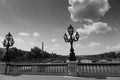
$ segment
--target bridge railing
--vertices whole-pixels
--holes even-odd
[[[101,76],[120,76],[120,64],[118,63],[98,63],[92,64],[94,63],[91,63],[87,64],[78,64],[77,73],[79,76],[92,76],[90,75],[94,76],[98,76],[96,75]]]
[[[11,75],[23,75],[21,74],[30,75],[28,74],[32,75],[36,74],[40,75],[38,74],[43,75],[62,75],[66,76],[64,75],[79,76],[119,76],[120,78],[120,63],[79,63],[81,64],[75,63],[50,63],[51,64],[45,63],[10,63],[7,70],[7,73]],[[2,64],[0,67],[0,73],[4,73],[5,69],[4,66],[5,68],[5,64]],[[4,67],[1,67],[2,66]]]
[[[68,69],[67,66],[68,68],[67,64],[61,63],[63,64],[57,64],[59,63],[55,64],[57,63],[47,64],[43,63],[45,64],[34,63],[30,64],[26,63],[22,64],[24,63],[20,64],[21,63],[17,64],[19,63],[15,63],[13,64],[9,64],[8,70],[8,74],[46,74],[47,75],[48,74],[53,75],[51,74],[56,75],[67,75],[67,71],[68,73],[67,69]]]

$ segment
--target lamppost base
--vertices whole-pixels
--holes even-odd
[[[69,61],[76,61],[76,58],[75,53],[70,53]]]

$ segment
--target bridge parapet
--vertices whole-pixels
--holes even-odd
[[[50,75],[67,75],[67,69],[68,65],[66,64],[57,64],[53,63],[55,64],[51,63],[53,64],[48,64],[44,63],[44,64],[37,63],[33,63],[27,64],[29,63],[20,64],[14,63],[16,64],[11,64],[9,65],[9,69],[8,74],[14,74],[12,75],[17,74],[32,74],[30,75],[35,74],[39,74],[43,75],[41,74]]]
[[[88,64],[85,63],[83,64],[78,64],[78,72],[77,72],[79,76],[120,76],[120,64],[118,63],[88,63],[90,64],[86,63]]]
[[[120,77],[120,63],[83,63],[79,64],[76,62],[68,62],[66,63],[41,63],[43,64],[39,63],[10,63],[7,70],[8,70],[7,73],[7,74],[14,75],[25,75],[23,74],[30,75],[36,75],[34,74],[39,75],[60,75],[67,76],[65,75],[74,76],[108,76],[113,77],[111,76],[116,76]],[[4,71],[5,64],[2,64],[0,67],[0,72],[1,74],[5,72]]]

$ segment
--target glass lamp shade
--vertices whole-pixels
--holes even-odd
[[[66,41],[68,39],[67,34],[65,32],[64,39]]]
[[[11,39],[11,45],[12,47],[15,42],[14,39]]]
[[[73,35],[74,31],[74,29],[71,24],[69,28],[68,26],[68,33],[71,35]]]
[[[79,33],[77,31],[75,36],[78,41],[79,38]]]
[[[9,32],[6,36],[6,39],[9,41],[13,38],[11,34]]]
[[[3,43],[4,48],[7,44],[6,38],[3,42]]]

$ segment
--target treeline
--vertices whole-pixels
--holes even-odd
[[[49,53],[45,51],[41,51],[43,50],[38,47],[31,48],[31,49],[30,51],[26,51],[19,49],[18,49],[15,47],[12,48],[10,48],[9,51],[9,55],[8,55],[10,59],[11,62],[44,62],[42,63],[51,62],[66,62],[64,61],[68,60],[68,56],[58,55],[55,53]],[[101,54],[93,55],[79,56],[81,55],[77,56],[77,58],[79,61],[84,59],[93,60],[91,61],[96,62],[100,60],[106,60],[110,61],[114,59],[119,59],[120,61],[120,51],[113,51],[109,52],[106,52]],[[4,48],[0,48],[0,61],[2,61],[5,55],[6,51],[6,49]]]
[[[79,60],[83,59],[87,59],[91,60],[95,62],[101,60],[106,60],[110,61],[114,59],[120,59],[120,51],[109,51],[111,52],[107,52],[100,54],[94,55],[90,55],[79,57]]]
[[[31,50],[30,51],[26,51],[19,49],[18,49],[15,47],[9,49],[9,54],[8,55],[10,59],[11,62],[48,62],[53,61],[59,58],[59,59],[63,59],[63,56],[55,54],[56,53],[49,53],[45,51],[43,51],[39,48],[37,47],[31,48]],[[2,48],[0,48],[0,61],[2,61],[2,59],[3,59],[5,55],[6,49]]]

